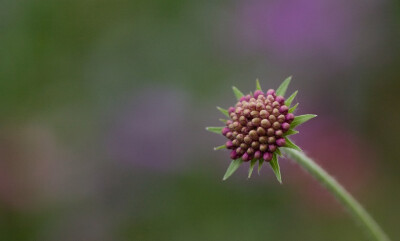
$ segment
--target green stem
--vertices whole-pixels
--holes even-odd
[[[301,152],[292,149],[286,148],[280,149],[289,157],[294,160],[299,164],[324,186],[341,202],[349,211],[352,215],[356,221],[360,222],[365,229],[375,240],[382,241],[389,241],[389,238],[380,227],[377,223],[367,211],[353,198],[351,194],[344,189],[337,181],[324,170],[310,158]]]

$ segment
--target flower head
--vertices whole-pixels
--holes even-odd
[[[245,95],[235,87],[232,87],[238,101],[234,106],[228,108],[228,110],[217,107],[230,120],[223,120],[226,126],[222,127],[208,127],[207,130],[224,135],[227,139],[226,144],[215,148],[217,150],[222,149],[226,149],[230,150],[230,158],[233,160],[224,177],[224,181],[244,162],[250,161],[249,178],[257,161],[259,164],[259,171],[264,162],[269,162],[279,181],[281,182],[281,178],[277,156],[281,155],[279,148],[284,147],[293,148],[298,150],[302,150],[290,140],[287,136],[299,133],[293,129],[316,115],[308,115],[296,116],[292,113],[296,110],[298,104],[291,107],[292,101],[297,96],[297,91],[292,94],[289,98],[285,99],[284,95],[291,80],[289,76],[276,91],[273,89],[263,92],[257,79],[257,88],[254,93]]]

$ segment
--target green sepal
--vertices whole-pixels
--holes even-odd
[[[288,138],[285,138],[286,142],[285,147],[294,149],[300,151],[302,151],[300,147],[299,147],[295,144]]]
[[[314,118],[318,115],[310,114],[304,114],[306,115],[295,116],[295,117],[292,123],[291,124],[291,128],[293,128],[306,122],[313,118]]]
[[[290,77],[286,78],[278,88],[276,91],[276,95],[279,96],[284,96],[289,85],[291,81],[292,77],[293,76],[288,76]]]
[[[218,134],[222,134],[222,129],[225,127],[206,127],[205,129],[210,132],[212,132]]]
[[[293,134],[298,134],[299,132],[299,131],[292,129],[290,129],[282,135],[285,137],[286,136],[295,135]]]
[[[258,174],[260,175],[260,171],[264,162],[264,160],[262,159],[259,160],[258,170]]]
[[[262,90],[258,77],[256,80],[256,90],[258,90],[262,91]]]
[[[229,166],[223,178],[223,181],[227,180],[239,167],[243,162],[243,161],[240,157],[239,159],[233,160]]]
[[[250,178],[251,177],[255,164],[258,160],[256,159],[252,159],[250,164],[248,178]]]
[[[269,162],[272,169],[276,177],[280,184],[281,183],[282,185],[282,180],[280,170],[280,168],[277,156],[278,155],[274,154],[272,160]]]
[[[214,147],[215,152],[217,150],[225,149],[226,147],[226,145],[222,145],[220,146]]]
[[[244,96],[244,95],[239,89],[234,86],[232,88],[237,100],[241,100],[239,99]]]
[[[298,92],[299,91],[296,91],[289,97],[288,98],[285,102],[285,104],[287,107],[291,107],[290,106],[292,102],[296,96]]]
[[[277,148],[275,152],[278,156],[282,156],[282,154],[279,148]]]
[[[297,108],[299,104],[298,102],[296,105],[295,105],[291,108],[290,108],[288,112],[291,113],[293,113]]]
[[[229,118],[230,117],[229,114],[228,110],[222,108],[218,106],[216,108],[223,114],[227,117]]]
[[[219,120],[224,123],[226,124],[227,122],[227,120],[225,119],[220,118]]]

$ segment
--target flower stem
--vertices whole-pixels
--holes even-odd
[[[310,158],[303,153],[292,149],[286,148],[281,148],[282,151],[290,158],[296,161],[300,165],[324,186],[328,189],[328,191],[338,199],[342,205],[346,207],[352,215],[354,217],[355,221],[361,223],[365,229],[375,240],[382,241],[389,241],[389,238],[377,223],[372,217],[361,205],[358,201],[353,198],[351,194],[344,189],[337,181],[324,170]]]

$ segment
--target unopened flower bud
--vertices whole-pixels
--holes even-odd
[[[252,138],[248,135],[244,137],[244,142],[247,144],[251,144],[252,140]]]
[[[264,119],[268,117],[269,113],[265,110],[261,110],[259,113],[259,116]]]
[[[255,118],[252,120],[253,126],[259,126],[261,122],[261,119],[259,118]]]
[[[278,103],[282,105],[282,103],[283,105],[285,100],[284,97],[280,96],[277,96],[275,99]]]
[[[276,140],[276,144],[281,147],[282,145],[283,147],[286,143],[286,140],[283,138],[278,138],[280,139]]]
[[[285,116],[283,115],[279,115],[277,119],[279,123],[283,123],[285,120]]]
[[[277,148],[276,145],[270,145],[269,144],[268,149],[270,152],[274,152],[276,149]]]
[[[274,122],[272,126],[275,130],[278,130],[281,126],[282,125],[278,122]]]
[[[284,122],[281,126],[283,131],[286,132],[288,129],[289,131],[290,125],[290,124],[286,122]]]
[[[251,147],[254,149],[258,149],[260,145],[259,142],[255,141],[254,140],[251,144]]]
[[[274,144],[276,140],[275,137],[271,136],[272,137],[268,137],[268,144]]]
[[[252,155],[254,153],[254,149],[250,147],[247,149],[247,153],[250,155]]]
[[[231,150],[230,157],[232,159],[237,159],[237,157],[238,157],[236,152],[234,149],[232,152]]]
[[[227,149],[232,149],[234,146],[232,142],[233,141],[228,140],[230,141],[227,141],[225,145],[226,145]]]
[[[279,108],[280,113],[285,114],[287,114],[289,109],[286,105],[284,105]]]
[[[255,130],[251,130],[249,133],[249,135],[253,140],[257,140],[258,138],[257,132]]]
[[[260,137],[259,138],[259,142],[265,144],[267,143],[268,139],[266,136],[262,136]]]
[[[257,130],[257,134],[260,136],[264,136],[266,133],[265,129],[262,127],[258,127]]]
[[[256,159],[260,159],[262,154],[260,151],[256,151],[254,154],[254,158]]]
[[[229,128],[225,127],[222,129],[222,133],[225,137],[226,135],[230,130]]]
[[[244,160],[245,162],[250,160],[250,158],[247,152],[243,154],[242,158],[243,162]]]
[[[272,153],[268,152],[266,152],[265,154],[264,152],[263,159],[268,162],[272,160],[273,156]]]
[[[239,142],[243,142],[244,136],[243,134],[238,134],[236,137],[236,138]]]
[[[290,123],[293,121],[295,116],[293,115],[295,114],[289,113],[286,115],[286,121]]]
[[[275,90],[271,89],[270,89],[265,93],[268,95],[275,95]]]
[[[264,152],[267,151],[268,146],[265,144],[261,144],[259,148],[260,150],[260,151]]]
[[[257,99],[259,95],[263,95],[263,92],[260,90],[256,90],[254,93],[254,98],[256,98]]]
[[[275,132],[276,131],[272,128],[268,128],[267,131],[267,135],[269,136],[273,136]]]

